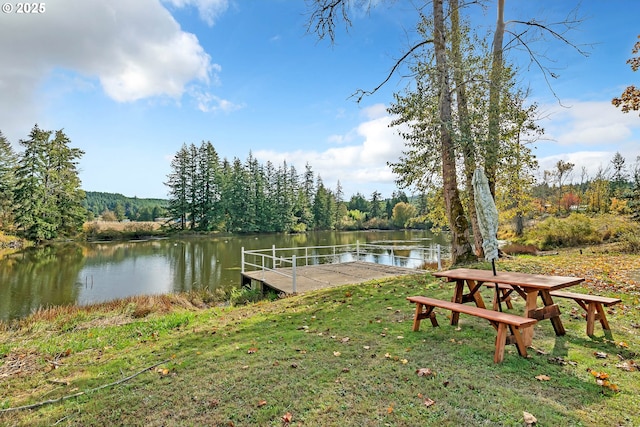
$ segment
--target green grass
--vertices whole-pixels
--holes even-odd
[[[325,290],[271,302],[265,301],[239,307],[219,307],[202,310],[181,303],[139,319],[130,315],[133,309],[95,307],[91,312],[63,310],[56,319],[32,319],[0,330],[0,409],[54,399],[112,383],[164,360],[170,361],[118,385],[34,409],[0,414],[0,425],[131,426],[254,426],[304,425],[309,426],[404,426],[427,425],[450,426],[523,426],[523,410],[536,416],[539,426],[640,426],[640,372],[624,370],[616,366],[638,357],[640,314],[636,284],[620,274],[608,274],[606,284],[594,272],[581,291],[595,290],[604,295],[620,295],[624,301],[608,314],[614,336],[606,338],[598,324],[595,337],[586,337],[584,322],[572,301],[558,300],[567,334],[557,338],[549,321],[539,322],[527,360],[518,356],[515,346],[507,346],[503,364],[493,364],[495,330],[484,320],[462,315],[459,328],[448,325],[446,312],[439,311],[440,328],[434,328],[425,320],[417,333],[411,332],[414,306],[405,300],[406,296],[421,294],[450,299],[452,286],[426,274]],[[523,257],[500,262],[499,268],[523,271],[567,273],[574,264],[576,275],[608,265],[640,271],[640,256],[619,256],[610,254],[578,255],[574,250],[555,257]],[[606,372],[620,392],[599,386],[590,371]],[[417,369],[429,368],[433,375],[418,376]],[[515,313],[523,309],[523,300],[515,300]],[[292,415],[289,424],[281,420],[288,412]],[[491,298],[488,289],[482,291],[487,301]],[[427,398],[436,402],[425,406]]]

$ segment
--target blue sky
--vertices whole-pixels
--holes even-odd
[[[369,13],[355,10],[350,31],[339,30],[335,47],[306,33],[307,9],[303,0],[58,0],[45,2],[46,10],[41,14],[0,13],[0,130],[18,148],[17,140],[26,138],[34,123],[48,130],[64,129],[74,146],[86,151],[80,163],[83,189],[144,197],[166,197],[165,182],[171,157],[183,144],[210,140],[222,157],[246,159],[250,152],[262,162],[287,163],[302,172],[307,162],[331,189],[339,179],[347,197],[359,191],[368,197],[375,189],[387,197],[395,188],[394,177],[386,164],[398,160],[404,145],[385,110],[397,92],[411,82],[398,74],[377,93],[357,103],[349,96],[359,89],[370,89],[378,85],[415,37],[416,2],[381,2]],[[536,49],[559,76],[551,83],[556,99],[537,68],[528,64],[517,50],[507,54],[520,65],[519,82],[531,89],[530,100],[540,104],[546,136],[534,145],[542,170],[551,168],[560,159],[576,164],[574,175],[577,180],[583,168],[592,177],[600,167],[606,168],[617,150],[632,164],[640,153],[640,116],[618,112],[609,102],[628,85],[640,83],[640,73],[633,73],[626,63],[639,33],[640,2],[636,0],[588,1],[581,3],[578,13],[586,19],[567,37],[590,53],[587,58],[558,43],[538,43]],[[539,1],[507,0],[506,20],[560,21],[577,5],[578,1],[543,0]],[[473,8],[473,23],[479,28],[493,28],[495,2],[487,2],[487,9]]]

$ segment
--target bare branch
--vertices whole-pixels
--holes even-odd
[[[29,409],[33,409],[50,404],[56,403],[91,393],[123,383],[132,379],[139,375],[165,363],[167,363],[172,359],[168,359],[163,361],[156,363],[137,372],[129,376],[113,382],[99,386],[89,390],[77,392],[78,393],[63,396],[59,398],[47,400],[32,404],[16,407],[12,407],[4,409],[0,409],[0,413],[12,412]]]
[[[374,94],[383,86],[389,81],[396,71],[407,58],[414,52],[421,47],[429,43],[433,43],[433,39],[429,39],[418,43],[412,47],[399,59],[398,59],[385,79],[377,86],[371,90],[367,90],[359,89],[353,94],[349,97],[351,98],[355,97],[358,104],[361,101],[363,97]]]

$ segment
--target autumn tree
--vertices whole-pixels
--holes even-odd
[[[445,14],[444,0],[434,0],[431,16],[424,14],[425,7],[417,6],[419,16],[423,22],[431,22],[431,31],[419,31],[421,37],[407,49],[395,63],[382,83],[372,90],[358,90],[354,95],[359,102],[364,96],[374,93],[398,71],[406,60],[411,60],[422,53],[423,48],[432,47],[435,65],[421,74],[432,74],[430,82],[418,82],[414,94],[406,98],[405,113],[408,109],[415,118],[422,115],[437,114],[438,126],[426,126],[414,132],[414,138],[408,141],[409,151],[416,149],[413,155],[409,155],[394,164],[394,172],[400,175],[399,184],[417,184],[420,191],[424,191],[433,172],[440,168],[439,180],[443,188],[443,198],[452,238],[452,255],[454,264],[472,258],[468,234],[468,212],[464,211],[457,183],[456,148],[460,143],[467,155],[465,159],[466,170],[472,170],[474,160],[472,145],[465,145],[469,122],[468,118],[469,110],[465,110],[467,82],[489,81],[488,118],[484,140],[483,164],[488,172],[491,191],[495,195],[495,185],[502,142],[502,123],[501,110],[503,103],[505,68],[503,56],[506,25],[504,18],[504,0],[497,0],[498,18],[493,36],[493,50],[488,61],[490,71],[478,75],[459,73],[461,61],[458,36],[462,33],[458,18],[459,10],[476,2],[460,5],[458,0],[448,0],[448,8]],[[379,2],[371,0],[311,0],[308,31],[314,33],[321,39],[327,37],[334,43],[336,23],[343,21],[348,29],[351,25],[350,15],[355,9],[375,7]],[[568,43],[563,33],[534,20],[510,23],[524,25],[526,29],[512,32],[509,45],[522,44],[535,64],[548,76],[549,72],[528,44],[527,35],[535,33],[541,36],[537,40],[543,40],[542,35],[549,34],[555,39]],[[419,133],[423,137],[440,143],[438,150],[429,150],[415,136]],[[453,125],[459,120],[462,138],[458,139],[452,133]],[[566,29],[571,27],[574,21],[566,20],[558,24]],[[457,99],[453,100],[451,80],[453,78]],[[420,93],[425,89],[431,89],[432,96],[424,96]],[[454,113],[454,106],[460,116],[457,121]],[[478,231],[472,215],[472,228]],[[456,70],[453,76],[448,75],[451,69]],[[471,203],[467,203],[467,209],[472,211]],[[474,233],[477,241],[480,233]],[[469,191],[470,199],[474,195]]]
[[[637,88],[633,85],[629,85],[619,97],[617,97],[612,100],[612,104],[617,107],[620,107],[623,112],[627,113],[631,111],[640,111],[640,88]],[[640,41],[637,41],[632,49],[632,54],[637,55],[627,60],[627,64],[629,64],[634,72],[640,68]],[[640,35],[638,37],[640,40]]]
[[[404,228],[410,219],[416,216],[417,211],[416,207],[408,203],[403,202],[399,202],[394,206],[391,219],[393,225],[399,228]]]

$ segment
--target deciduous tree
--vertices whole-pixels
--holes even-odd
[[[640,111],[640,89],[633,85],[629,85],[619,97],[617,97],[612,100],[612,104],[620,108],[625,113],[632,111]],[[640,67],[640,41],[639,39],[632,48],[632,54],[636,55],[628,60],[627,62],[635,73]],[[640,39],[640,34],[638,37]]]

